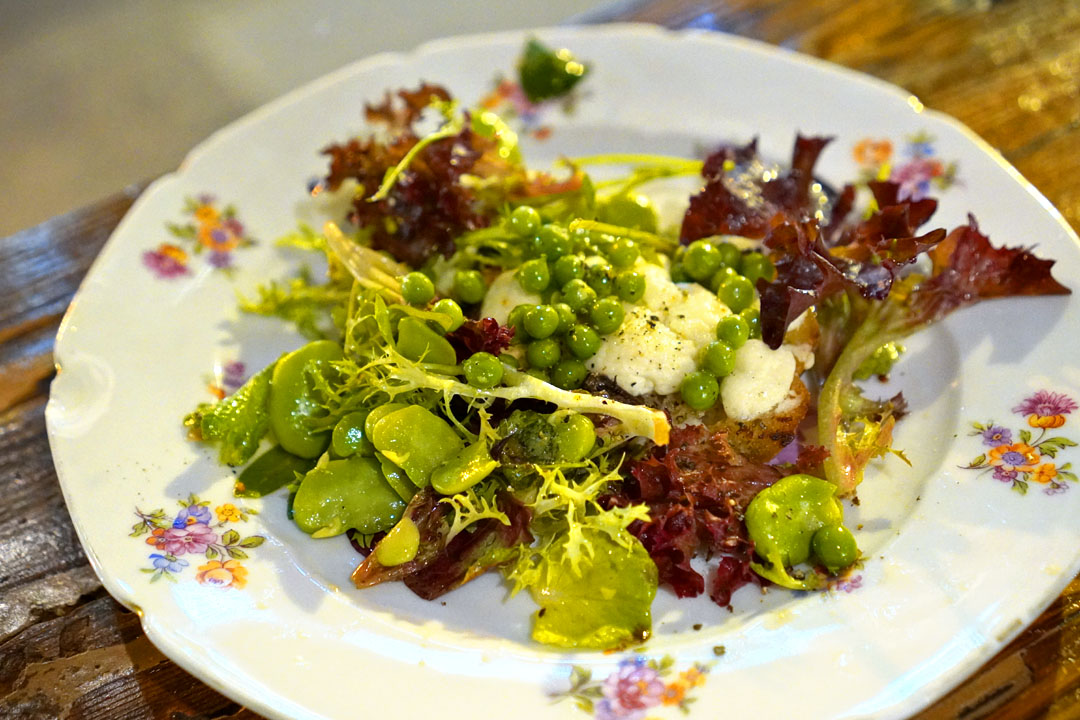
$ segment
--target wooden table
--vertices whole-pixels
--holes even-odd
[[[257,718],[254,714],[203,685],[160,654],[144,637],[137,618],[108,597],[87,563],[62,500],[46,439],[43,413],[53,369],[51,347],[61,316],[95,255],[144,185],[135,185],[110,198],[0,241],[0,498],[5,512],[0,513],[0,718]],[[1075,0],[815,0],[701,0],[647,0],[595,13],[590,20],[640,20],[677,28],[709,28],[757,38],[853,67],[907,88],[929,106],[956,116],[996,147],[1059,208],[1074,228],[1080,229],[1080,3]],[[1075,580],[1036,622],[973,677],[918,717],[926,719],[1080,718],[1080,580]]]

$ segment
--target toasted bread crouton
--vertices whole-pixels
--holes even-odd
[[[746,421],[732,419],[724,415],[722,410],[710,411],[703,420],[713,430],[723,430],[727,432],[729,442],[734,449],[753,462],[763,463],[773,458],[778,452],[795,439],[797,429],[809,410],[810,404],[810,393],[800,377],[794,376],[787,397],[769,412]]]

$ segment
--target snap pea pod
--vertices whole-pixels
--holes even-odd
[[[429,484],[432,471],[449,460],[463,448],[464,444],[448,423],[427,409],[417,406],[409,406],[389,413],[376,422],[372,429],[371,440],[376,450],[396,465],[402,468],[412,483],[419,487],[425,487]]]
[[[350,528],[364,534],[370,534],[390,529],[400,518],[406,504],[385,480],[376,458],[353,457],[347,459],[322,462],[309,472],[303,479],[293,501],[293,517],[299,528],[315,537],[327,537],[343,533]]]
[[[346,415],[336,424],[332,433],[331,448],[338,457],[348,457],[353,455],[372,456],[375,451],[364,430],[369,412],[357,411]]]
[[[834,572],[853,563],[857,556],[857,548],[852,551],[854,539],[843,526],[843,508],[836,496],[837,487],[830,482],[805,474],[796,474],[785,477],[758,493],[748,506],[745,518],[746,526],[756,552],[767,564],[751,563],[751,568],[758,574],[784,587],[802,590],[813,589],[821,583],[814,573],[803,579],[792,576],[786,569],[809,561],[816,546],[823,548],[819,560]]]
[[[311,422],[318,417],[321,409],[306,373],[306,368],[312,363],[324,363],[343,359],[342,350],[335,342],[322,340],[310,343],[286,355],[278,361],[273,371],[269,404],[270,424],[282,448],[300,457],[315,458],[322,454],[331,441],[330,433],[317,431]]]
[[[316,463],[315,459],[299,457],[288,452],[280,446],[274,446],[257,458],[241,472],[234,486],[234,494],[239,497],[257,498],[265,496],[294,481],[297,473],[305,474],[313,468]]]
[[[486,445],[482,442],[477,442],[465,448],[433,471],[431,475],[431,486],[438,492],[444,495],[452,495],[465,491],[488,476],[500,464],[492,458]]]
[[[402,518],[376,546],[374,553],[376,559],[382,566],[389,567],[403,564],[411,561],[416,557],[419,547],[420,536],[418,526],[407,516]]]
[[[408,479],[403,470],[390,461],[380,453],[375,453],[375,457],[379,461],[381,470],[386,481],[404,501],[410,501],[417,491],[417,487]]]
[[[413,317],[406,317],[401,319],[398,326],[397,349],[403,356],[411,360],[443,365],[455,365],[457,361],[456,353],[452,345],[442,336],[430,328],[425,322]]]

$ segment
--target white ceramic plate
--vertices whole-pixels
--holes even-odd
[[[273,247],[271,240],[323,211],[306,194],[307,181],[325,171],[320,148],[362,130],[362,103],[422,79],[442,83],[470,103],[490,93],[497,72],[511,74],[524,35],[504,34],[433,42],[412,54],[371,57],[286,96],[216,134],[140,197],[93,266],[68,314],[55,348],[59,371],[47,412],[50,441],[72,518],[93,565],[114,597],[138,611],[150,640],[180,665],[231,697],[272,718],[346,718],[376,709],[403,718],[675,717],[681,705],[697,717],[897,718],[915,712],[964,678],[1032,620],[1080,569],[1080,489],[1065,475],[1080,456],[1074,399],[1080,398],[1079,308],[1072,297],[1001,300],[966,309],[914,339],[893,380],[912,404],[897,439],[913,466],[891,461],[872,467],[849,516],[870,559],[857,577],[825,594],[739,591],[733,615],[706,601],[679,601],[662,589],[654,609],[656,636],[637,654],[565,653],[528,642],[528,600],[507,601],[494,573],[434,602],[421,601],[400,586],[354,591],[347,577],[359,558],[342,538],[313,542],[286,521],[283,496],[242,503],[231,498],[232,473],[186,437],[179,421],[197,402],[209,400],[208,383],[227,389],[300,341],[276,322],[239,315],[235,295],[295,269],[299,259]],[[540,30],[551,44],[568,46],[593,64],[572,115],[552,106],[523,117],[526,156],[537,166],[562,153],[637,151],[689,154],[721,139],[744,141],[757,134],[767,156],[787,158],[795,131],[836,135],[817,171],[836,185],[865,173],[889,174],[942,199],[935,223],[953,228],[971,211],[996,242],[1037,246],[1040,254],[1058,259],[1057,278],[1080,286],[1078,240],[1047,201],[973,134],[892,86],[775,48],[718,34],[668,33],[645,26]],[[1042,390],[1044,403],[1022,404]],[[1000,430],[980,434],[974,421]]]

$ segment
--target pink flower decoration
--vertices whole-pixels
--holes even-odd
[[[639,657],[634,659],[621,662],[618,669],[605,679],[602,690],[606,700],[599,703],[598,710],[612,718],[639,718],[642,710],[661,704],[665,687],[656,670],[648,666],[644,658]]]
[[[186,553],[197,554],[204,554],[209,546],[218,542],[219,536],[207,525],[200,523],[180,528],[173,527],[165,530],[163,537],[164,550],[175,557]]]
[[[1039,390],[1011,410],[1021,416],[1034,415],[1041,417],[1047,417],[1067,414],[1078,409],[1077,403],[1064,394],[1043,390]]]

